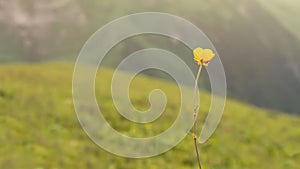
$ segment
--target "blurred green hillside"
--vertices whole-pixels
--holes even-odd
[[[300,1],[296,0],[261,0],[259,1],[263,6],[267,10],[276,18],[291,32],[300,39],[300,33],[299,31],[300,27],[300,22],[298,18],[300,15],[299,6],[300,8]]]
[[[179,168],[184,169],[197,168],[191,133],[172,150],[156,157],[145,159],[128,159],[115,156],[103,150],[94,144],[83,131],[78,122],[73,108],[71,87],[73,66],[68,64],[8,64],[0,66],[0,168],[7,169],[72,169],[76,168],[85,169],[131,169],[135,168],[156,169],[162,168],[169,169]],[[300,165],[300,121],[299,117],[261,109],[229,99],[227,104],[222,121],[213,137],[206,143],[200,146],[203,164],[208,169],[260,169],[264,168],[281,169],[298,169]],[[96,83],[96,94],[100,108],[111,125],[120,132],[133,136],[149,136],[157,134],[169,127],[176,117],[179,109],[178,88],[174,84],[143,76],[139,76],[134,79],[131,86],[131,95],[133,104],[140,109],[145,109],[149,106],[147,100],[149,92],[154,88],[162,88],[169,98],[167,106],[163,116],[155,122],[146,124],[136,124],[128,121],[118,114],[113,105],[110,95],[110,79],[113,73],[108,69],[100,69],[101,75],[97,76]],[[202,91],[201,96],[200,115],[199,119],[202,124],[210,102],[210,95]]]
[[[203,0],[166,0],[162,1],[156,0],[139,1],[133,0],[120,1],[112,0],[91,1],[71,0],[26,0],[12,0],[8,1],[0,1],[0,62],[37,62],[53,60],[67,60],[74,61],[84,43],[90,35],[106,23],[125,15],[140,12],[150,11],[163,12],[177,15],[187,19],[203,30],[216,46],[224,65],[227,78],[229,96],[262,107],[293,113],[300,113],[298,102],[300,94],[300,61],[299,57],[300,49],[299,23],[298,19],[300,15],[298,10],[299,4],[297,0],[276,0],[272,1],[256,0],[226,0],[222,1],[216,0],[207,1]],[[173,39],[151,35],[130,38],[119,44],[108,54],[105,64],[114,68],[124,57],[133,52],[140,49],[154,47],[166,49],[176,54],[185,60],[190,54],[190,50],[180,43],[176,43]],[[207,81],[205,87],[210,88]],[[190,64],[193,69],[197,68]]]

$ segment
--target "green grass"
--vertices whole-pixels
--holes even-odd
[[[191,134],[173,149],[159,156],[146,159],[130,159],[118,157],[103,150],[93,143],[83,131],[78,122],[73,108],[71,87],[73,66],[69,64],[42,64],[32,65],[0,65],[0,168],[6,169],[72,169],[76,168],[83,169],[130,169],[137,168],[156,169],[160,168],[169,169],[179,168],[184,169],[197,168],[196,158]],[[292,116],[260,109],[229,99],[226,107],[222,121],[213,137],[206,143],[200,146],[202,161],[206,169],[261,169],[265,168],[280,169],[297,169],[300,165],[300,117]],[[111,70],[101,70],[102,74],[97,77],[97,98],[105,116],[112,126],[124,133],[135,136],[147,136],[159,133],[167,128],[173,121],[177,114],[179,101],[176,97],[179,91],[176,85],[146,77],[137,77],[133,82],[131,95],[133,104],[140,109],[146,109],[149,105],[147,99],[150,89],[158,87],[162,88],[169,97],[167,108],[163,116],[156,122],[144,125],[138,125],[123,119],[116,111],[111,100],[109,91]],[[208,109],[210,97],[207,93],[201,92],[203,104],[200,110],[201,116],[199,120],[203,121],[205,113]]]

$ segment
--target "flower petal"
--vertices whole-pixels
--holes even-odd
[[[215,55],[211,49],[207,49],[197,48],[193,50],[194,58],[194,59],[197,64],[207,66],[211,60],[212,60]]]
[[[201,64],[201,57],[203,54],[203,49],[201,48],[197,48],[193,50],[193,53],[195,62],[198,62],[196,63]]]

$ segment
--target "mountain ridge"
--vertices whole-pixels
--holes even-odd
[[[259,106],[294,113],[300,113],[297,101],[300,95],[300,78],[298,57],[300,52],[300,40],[294,36],[284,23],[267,10],[266,3],[262,5],[260,1],[228,0],[220,2],[216,0],[209,1],[202,1],[188,0],[184,2],[176,1],[156,1],[138,2],[131,0],[124,2],[111,1],[91,2],[72,0],[63,3],[63,7],[51,9],[44,13],[37,9],[38,13],[43,13],[40,17],[35,17],[27,9],[31,2],[35,6],[45,6],[49,2],[32,0],[24,6],[23,13],[28,13],[27,18],[33,17],[38,19],[42,16],[60,18],[48,24],[45,36],[41,38],[36,38],[35,32],[44,32],[40,27],[31,26],[29,30],[23,26],[12,26],[0,20],[0,24],[6,28],[0,34],[6,41],[0,43],[0,61],[32,61],[36,62],[48,60],[69,60],[74,61],[84,43],[92,33],[105,24],[112,20],[125,15],[139,12],[150,11],[164,12],[180,16],[189,20],[200,28],[210,37],[217,49],[225,68],[230,96]],[[180,56],[191,64],[192,59],[186,59],[190,54],[190,50],[180,46],[171,39],[165,39],[156,37],[127,40],[112,52],[113,59],[107,60],[107,65],[115,65],[125,56],[137,50],[149,47],[163,47]],[[18,0],[13,0],[6,3],[16,2],[20,3],[19,8],[25,4]],[[78,22],[73,20],[72,16],[78,16]],[[207,90],[210,82],[205,82]],[[25,44],[38,44],[31,47]],[[152,73],[158,77],[159,74]],[[50,11],[59,11],[54,13]]]

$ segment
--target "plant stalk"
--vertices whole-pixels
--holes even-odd
[[[199,150],[197,142],[197,117],[198,101],[198,95],[196,96],[198,85],[198,81],[201,73],[202,67],[202,65],[200,65],[198,71],[195,81],[194,92],[193,96],[194,102],[194,111],[193,118],[194,116],[193,127],[193,136],[194,142],[197,158],[199,169],[202,169],[201,165],[200,156]]]

